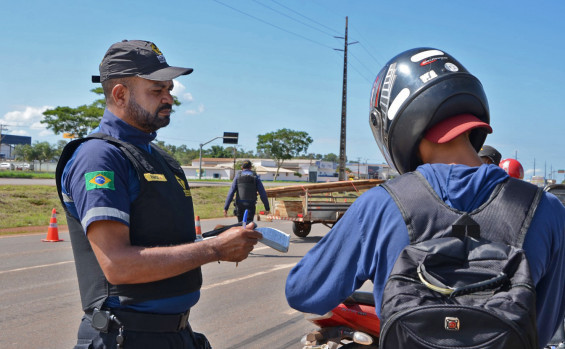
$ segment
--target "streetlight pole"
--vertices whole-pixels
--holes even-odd
[[[199,159],[199,179],[203,178],[202,177],[202,147],[207,144],[219,138],[224,138],[223,136],[220,136],[216,137],[207,142],[203,143],[200,144]]]

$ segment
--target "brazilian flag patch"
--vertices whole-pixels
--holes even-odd
[[[114,171],[96,171],[94,172],[90,172],[85,174],[85,182],[87,191],[95,189],[106,189],[115,190],[114,181]]]

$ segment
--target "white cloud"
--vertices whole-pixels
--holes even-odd
[[[187,102],[189,103],[193,101],[193,97],[191,93],[189,92],[184,92],[186,91],[186,87],[178,81],[177,80],[173,80],[174,84],[173,91],[172,89],[171,94],[177,97],[182,102]]]
[[[205,109],[203,104],[199,104],[197,108],[198,109],[194,109],[188,110],[187,109],[186,114],[190,115],[194,115],[203,113]]]
[[[21,136],[48,136],[53,135],[52,131],[46,129],[46,125],[40,123],[40,121],[44,119],[43,112],[48,109],[54,108],[50,106],[35,107],[31,106],[24,106],[18,110],[7,112],[4,116],[0,117],[0,122],[5,128],[4,133]]]
[[[46,129],[39,131],[39,136],[43,137],[50,136],[54,136],[55,134],[50,130]]]
[[[10,135],[23,136],[29,136],[29,133],[27,131],[23,130],[12,130],[8,132]]]
[[[5,114],[0,120],[0,121],[8,126],[26,127],[39,128],[44,128],[46,127],[38,122],[44,118],[43,113],[45,110],[53,108],[49,106],[37,107],[27,106],[20,110],[12,111]]]

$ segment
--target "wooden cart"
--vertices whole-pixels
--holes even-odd
[[[293,221],[293,233],[299,237],[306,237],[311,230],[312,224],[321,223],[331,228],[343,215],[348,208],[363,191],[376,186],[385,181],[371,178],[370,180],[355,180],[324,183],[315,183],[271,188],[265,189],[270,200],[271,213],[267,215],[259,214],[257,219],[266,221],[279,220]]]

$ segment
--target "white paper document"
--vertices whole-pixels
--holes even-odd
[[[290,240],[290,235],[279,230],[273,228],[265,227],[255,228],[256,231],[260,232],[264,237],[258,241],[278,251],[287,253],[288,251]]]

